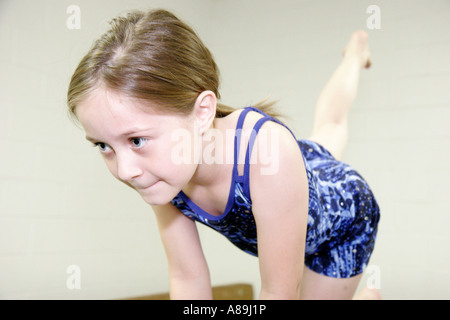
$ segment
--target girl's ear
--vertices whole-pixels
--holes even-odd
[[[198,122],[200,126],[200,133],[202,134],[211,127],[215,118],[217,102],[217,98],[214,92],[208,90],[201,93],[199,95],[194,106],[194,110],[195,118]]]

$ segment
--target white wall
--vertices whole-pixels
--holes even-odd
[[[71,1],[50,0],[44,1],[0,1],[0,128],[0,299],[68,298],[116,298],[168,291],[166,259],[159,237],[152,210],[133,192],[116,181],[109,173],[100,156],[83,138],[84,132],[69,121],[66,114],[65,97],[71,74],[96,37],[107,29],[107,21],[128,9],[166,6],[189,20],[196,21],[201,30],[208,30],[200,18],[203,12],[209,12],[210,1],[165,1]],[[66,28],[67,6],[77,4],[81,11],[81,28],[72,30]],[[70,265],[78,265],[81,271],[81,290],[68,290],[65,283],[69,276],[66,271]]]
[[[71,73],[94,39],[106,29],[108,20],[129,9],[164,7],[172,10],[194,27],[215,55],[222,73],[222,93],[224,101],[237,107],[248,105],[269,95],[280,100],[279,106],[300,138],[306,138],[310,133],[315,102],[323,86],[341,59],[342,49],[354,29],[365,29],[370,33],[374,67],[362,74],[360,90],[350,121],[350,141],[345,157],[371,184],[382,210],[382,218],[375,253],[371,262],[380,272],[381,290],[385,298],[409,299],[450,298],[449,211],[446,200],[450,178],[448,163],[449,152],[450,82],[450,2],[442,0],[355,1],[351,0],[281,0],[109,1],[47,1],[1,0],[0,5],[0,181],[0,299],[109,299],[168,291],[166,262],[151,209],[132,191],[114,180],[98,155],[83,138],[83,132],[67,119],[65,107],[65,95]],[[258,260],[238,251],[221,236],[201,227],[201,233],[214,284],[246,281],[259,288]],[[66,27],[67,7],[74,4],[81,8],[81,29],[71,31]],[[381,30],[368,30],[366,9],[373,3],[381,8]],[[81,290],[68,290],[66,268],[75,264],[81,269]]]

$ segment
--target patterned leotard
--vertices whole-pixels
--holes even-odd
[[[315,272],[335,278],[347,278],[363,272],[373,251],[380,213],[379,208],[372,192],[366,182],[352,167],[337,160],[319,144],[308,140],[298,140],[307,174],[309,190],[309,203],[305,252],[305,265]],[[241,113],[237,123],[234,147],[234,164],[232,181],[226,209],[222,215],[216,216],[209,214],[200,208],[181,191],[171,202],[187,217],[211,227],[226,237],[235,245],[247,253],[257,256],[257,231],[252,209],[249,177],[251,149],[255,138],[262,125],[267,121],[274,121],[286,127],[283,123],[255,108],[247,107]],[[243,175],[238,174],[237,166],[242,129],[245,117],[251,111],[255,111],[264,115],[254,126],[247,149]]]

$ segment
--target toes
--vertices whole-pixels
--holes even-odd
[[[369,57],[366,62],[365,67],[367,69],[371,67],[372,63],[372,61],[370,57]]]

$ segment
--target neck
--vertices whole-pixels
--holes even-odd
[[[226,135],[226,128],[224,118],[219,118],[214,120],[212,127],[206,131],[202,137],[201,149],[201,159],[193,176],[187,186],[192,190],[196,187],[212,187],[223,180],[228,171],[227,168],[229,155],[226,154],[230,152],[230,146],[233,147],[234,143],[234,135],[232,139]]]

